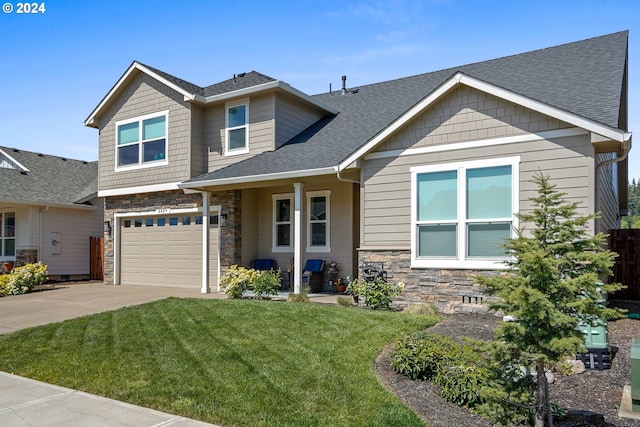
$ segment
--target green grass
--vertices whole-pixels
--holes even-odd
[[[187,417],[228,426],[422,426],[422,421],[378,382],[373,371],[373,361],[382,347],[404,333],[419,330],[436,322],[434,317],[396,312],[383,312],[324,305],[241,300],[170,299],[71,320],[0,336],[0,370]]]

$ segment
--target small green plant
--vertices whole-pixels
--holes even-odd
[[[390,283],[379,277],[375,281],[369,282],[362,279],[356,279],[350,282],[346,291],[350,294],[358,299],[363,298],[364,304],[374,310],[389,309],[393,298],[401,293],[404,288],[404,283],[400,282],[396,284]]]
[[[287,298],[288,303],[289,302],[295,302],[306,303],[310,302],[309,298],[306,292],[303,292],[298,294],[292,293],[290,293]]]
[[[416,304],[411,304],[407,306],[403,309],[404,312],[414,314],[421,314],[433,316],[433,315],[437,315],[438,311],[434,305],[430,303],[414,303]]]
[[[353,306],[353,300],[351,297],[347,296],[338,296],[337,301],[338,306],[349,307]]]
[[[32,263],[19,267],[15,267],[11,272],[11,273],[0,276],[0,296],[9,295],[18,295],[30,292],[37,286],[43,284],[48,278],[48,267],[40,263]]]
[[[229,297],[230,298],[242,298],[244,294],[250,287],[256,275],[256,271],[252,269],[247,269],[233,264],[220,279],[220,286]]]
[[[270,270],[266,271],[256,271],[253,275],[250,285],[254,292],[256,298],[265,298],[267,299],[278,294],[281,283],[281,274],[279,270]]]
[[[458,405],[468,407],[497,425],[516,425],[533,419],[534,402],[531,396],[532,378],[528,375],[524,375],[519,368],[511,365],[494,363],[486,354],[486,346],[496,346],[495,342],[470,341],[462,344],[454,341],[449,337],[425,333],[415,333],[406,336],[398,341],[392,357],[392,366],[395,370],[408,376],[413,379],[425,379],[433,382],[441,387],[441,396]]]

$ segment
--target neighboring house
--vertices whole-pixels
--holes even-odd
[[[98,167],[97,162],[80,161],[0,146],[0,261],[14,261],[16,266],[39,261],[47,265],[50,278],[57,280],[89,279],[90,269],[90,236],[103,237],[103,200],[97,197],[97,185]]]
[[[394,279],[406,282],[404,300],[434,301],[443,311],[476,310],[479,292],[473,281],[476,274],[493,274],[505,266],[499,243],[519,226],[516,213],[532,209],[528,198],[536,193],[532,178],[538,170],[550,175],[553,183],[581,206],[581,213],[602,212],[602,219],[592,222],[592,232],[615,228],[626,209],[627,155],[632,143],[627,128],[627,31],[550,48],[351,89],[343,81],[343,90],[309,96],[283,82],[252,71],[203,88],[134,61],[84,123],[99,130],[100,169],[98,195],[105,198],[105,218],[113,224],[113,235],[107,235],[105,271],[107,283],[199,287],[204,292],[218,289],[218,278],[232,263],[247,266],[256,258],[274,258],[282,269],[293,264],[292,286],[299,293],[304,260],[315,258],[337,261],[340,276],[357,275],[359,266],[372,262],[381,263]]]

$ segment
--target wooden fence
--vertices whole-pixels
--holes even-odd
[[[104,280],[104,237],[95,237],[91,236],[90,239],[90,280]]]
[[[640,229],[615,229],[609,231],[609,248],[618,254],[613,270],[612,282],[619,283],[627,287],[611,295],[609,299],[619,299],[640,301],[640,260],[637,259],[640,257]]]

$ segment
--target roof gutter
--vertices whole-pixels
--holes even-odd
[[[177,187],[184,189],[203,189],[210,187],[239,184],[243,184],[276,180],[287,179],[302,178],[306,177],[332,174],[336,171],[334,167],[296,171],[274,173],[270,174],[252,175],[217,179],[200,181],[179,183]]]
[[[351,183],[360,184],[360,180],[345,178],[341,176],[341,174],[343,170],[339,169],[339,167],[336,167],[335,170],[336,172],[336,176],[339,181]]]

